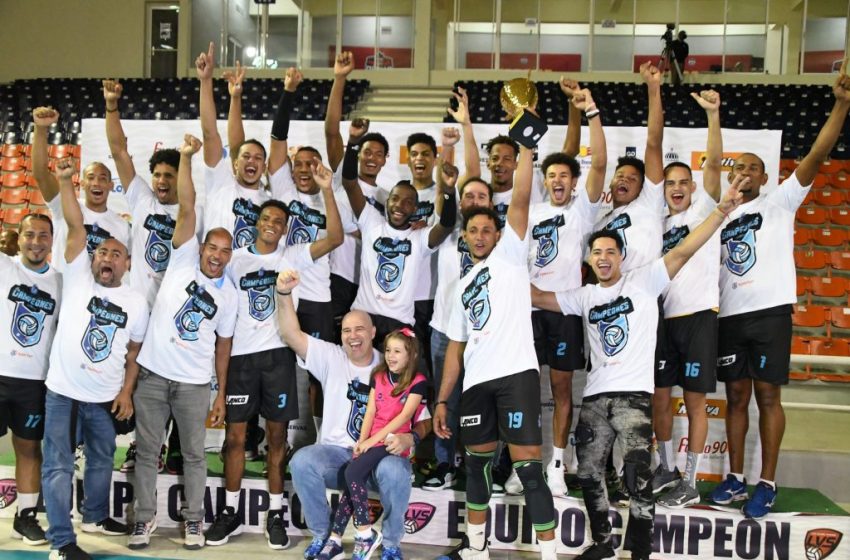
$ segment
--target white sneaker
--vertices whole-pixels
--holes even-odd
[[[568,489],[564,477],[564,470],[563,463],[559,466],[550,465],[546,470],[547,483],[553,496],[562,497],[568,495]]]
[[[137,550],[145,548],[150,545],[150,537],[157,527],[156,518],[154,517],[150,522],[136,522],[133,527],[133,530],[128,539],[128,547],[132,550]]]
[[[184,543],[183,548],[189,550],[199,550],[205,546],[205,536],[203,532],[203,520],[197,521],[184,521]]]
[[[515,469],[512,469],[511,473],[505,484],[505,490],[508,495],[522,495],[524,492],[524,488],[521,482]]]

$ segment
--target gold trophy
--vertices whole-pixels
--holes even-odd
[[[533,148],[548,129],[547,124],[537,116],[535,112],[538,99],[538,93],[535,84],[530,81],[530,71],[527,78],[516,78],[504,83],[500,93],[501,104],[511,123],[509,129],[509,136],[519,143],[529,148]]]

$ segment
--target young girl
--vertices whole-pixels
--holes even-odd
[[[420,351],[418,342],[412,329],[404,328],[393,331],[384,340],[384,362],[373,371],[370,385],[371,389],[359,440],[353,450],[353,459],[346,469],[345,474],[347,488],[341,497],[335,513],[330,537],[316,560],[330,560],[343,557],[341,539],[352,513],[357,531],[352,560],[368,560],[382,540],[381,533],[372,529],[369,520],[369,511],[367,495],[367,480],[380,461],[389,455],[384,444],[385,439],[392,434],[410,433],[412,429],[412,420],[426,392],[426,378],[415,370]],[[404,511],[398,511],[398,515],[404,515]],[[410,455],[408,450],[402,456]]]

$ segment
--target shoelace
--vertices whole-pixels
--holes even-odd
[[[201,525],[199,521],[190,521],[186,523],[186,535],[199,535],[201,532]]]
[[[372,545],[373,541],[372,537],[367,539],[355,539],[355,546],[353,552],[355,556],[364,554]]]
[[[147,523],[142,522],[139,522],[135,523],[133,534],[136,535],[143,535],[147,533]]]

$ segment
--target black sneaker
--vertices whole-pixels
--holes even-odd
[[[425,481],[422,485],[422,489],[432,491],[440,490],[446,488],[451,488],[455,482],[455,473],[453,468],[447,463],[441,463]]]
[[[241,521],[234,509],[230,507],[224,507],[216,517],[214,522],[208,529],[205,534],[206,544],[210,546],[217,546],[226,544],[231,536],[236,536],[242,533],[243,529]]]
[[[615,558],[616,554],[612,546],[609,542],[598,543],[594,542],[591,546],[585,549],[575,560],[602,560],[610,558]]]
[[[17,539],[21,539],[25,545],[33,546],[46,544],[47,540],[44,531],[40,526],[36,518],[37,508],[28,508],[22,510],[15,515],[12,528],[11,537]]]
[[[183,475],[183,458],[180,449],[175,449],[169,448],[166,457],[165,466],[168,473],[174,475]]]
[[[78,547],[76,543],[70,543],[58,549],[51,550],[49,556],[49,560],[93,560],[90,555]]]
[[[137,442],[133,441],[128,448],[126,453],[124,462],[122,464],[119,469],[121,473],[129,473],[134,472],[135,468],[136,460],[136,443]]]
[[[81,529],[87,533],[100,533],[109,536],[127,535],[129,531],[128,526],[109,517],[105,518],[105,519],[95,523],[81,523]]]
[[[290,542],[285,529],[283,518],[283,510],[268,511],[264,533],[266,537],[268,545],[271,549],[278,550],[283,550],[289,547]]]

